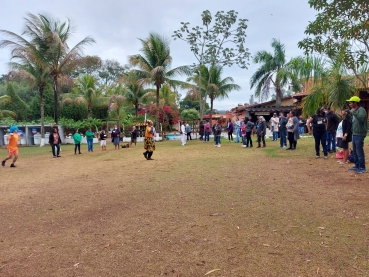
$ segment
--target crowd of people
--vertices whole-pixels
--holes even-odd
[[[355,95],[348,100],[350,109],[341,110],[341,120],[329,106],[319,108],[316,113],[306,120],[301,117],[297,117],[295,111],[290,111],[286,116],[282,111],[278,116],[275,112],[270,120],[270,126],[273,141],[281,140],[279,147],[289,150],[296,150],[298,140],[307,128],[309,134],[313,134],[315,145],[315,152],[316,158],[320,158],[321,151],[326,160],[329,153],[335,153],[338,147],[343,149],[343,159],[338,164],[348,164],[350,141],[352,145],[352,158],[355,165],[348,169],[361,173],[366,173],[364,147],[364,141],[368,131],[366,110],[360,106],[361,99]],[[257,148],[266,148],[266,136],[267,122],[263,116],[258,116],[255,123],[246,117],[241,122],[238,117],[234,124],[230,118],[225,128],[227,132],[229,142],[233,142],[233,134],[235,131],[235,143],[242,142],[242,147],[249,148],[253,147],[251,135],[257,135]],[[222,126],[220,120],[211,127],[209,120],[201,121],[199,125],[199,138],[205,143],[209,143],[211,130],[214,137],[214,147],[221,147]],[[20,139],[18,126],[11,126],[8,138],[8,156],[1,162],[4,167],[7,160],[13,159],[10,167],[14,167],[18,157],[18,143]],[[155,149],[155,140],[156,132],[152,121],[148,120],[145,131],[144,146],[145,151],[143,154],[146,160],[153,160],[152,156]],[[53,158],[61,157],[60,152],[61,139],[58,128],[55,127],[49,137],[49,143],[52,149]],[[184,121],[180,125],[181,145],[185,146],[188,140],[192,140],[192,130],[189,124]],[[81,149],[82,136],[77,129],[73,135],[74,145],[74,155],[82,154]],[[115,150],[119,149],[121,132],[115,125],[111,133],[111,137]],[[89,127],[85,134],[89,153],[93,151],[93,140],[95,135]],[[102,150],[106,150],[107,133],[103,129],[98,136]],[[137,143],[137,129],[133,126],[131,132],[131,143],[120,147],[128,148]]]

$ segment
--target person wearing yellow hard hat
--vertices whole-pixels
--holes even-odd
[[[365,161],[364,146],[364,141],[367,134],[368,129],[367,124],[367,115],[366,111],[360,104],[361,99],[357,96],[353,96],[347,100],[351,109],[350,112],[353,118],[352,121],[352,138],[353,154],[355,166],[348,169],[355,171],[360,174],[362,173],[366,173]]]

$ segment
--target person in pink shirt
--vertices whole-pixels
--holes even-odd
[[[210,124],[209,120],[206,120],[206,123],[204,125],[204,142],[209,142],[209,138],[211,130]]]

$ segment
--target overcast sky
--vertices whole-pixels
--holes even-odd
[[[270,45],[272,38],[279,39],[285,46],[288,59],[302,54],[302,50],[297,47],[297,42],[303,38],[305,29],[309,21],[314,21],[316,11],[309,8],[308,0],[285,0],[281,1],[271,0],[160,0],[153,1],[145,0],[65,0],[61,1],[39,0],[0,0],[0,29],[6,30],[21,34],[24,23],[24,18],[27,13],[40,14],[48,14],[63,21],[69,18],[76,28],[70,47],[88,35],[96,40],[96,44],[86,47],[85,54],[90,55],[97,55],[104,59],[115,59],[123,64],[127,64],[127,57],[134,54],[138,54],[141,46],[137,38],[146,38],[150,32],[155,32],[170,38],[175,30],[180,28],[180,22],[190,22],[192,26],[201,25],[201,14],[204,10],[208,10],[214,15],[218,11],[236,10],[239,18],[248,19],[247,40],[246,45],[252,55],[259,50],[273,51]],[[259,66],[251,62],[247,70],[236,67],[225,68],[223,77],[233,77],[236,84],[241,86],[243,90],[230,92],[228,99],[214,102],[214,108],[221,110],[229,110],[239,103],[247,103],[254,92],[250,88],[249,79]],[[173,60],[172,68],[187,64],[192,64],[196,61],[189,47],[185,42],[177,40],[171,40],[171,53]],[[10,49],[0,49],[0,74],[5,74],[8,70],[7,66],[10,56]],[[5,39],[2,35],[0,39]]]

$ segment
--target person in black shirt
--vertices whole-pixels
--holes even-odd
[[[330,107],[328,107],[327,112],[327,119],[328,123],[327,128],[327,150],[329,153],[333,153],[336,152],[336,133],[339,123],[339,119],[337,115],[332,111]]]
[[[100,139],[100,144],[102,148],[102,150],[106,150],[106,142],[107,136],[105,132],[105,130],[102,130],[100,134],[99,141]]]
[[[132,143],[134,143],[136,147],[137,139],[137,130],[135,126],[133,126],[131,132],[131,138],[130,147],[132,147]]]
[[[311,135],[311,132],[310,123],[312,123],[313,130],[313,134],[315,141],[316,158],[320,158],[320,144],[322,145],[322,149],[324,154],[324,158],[327,159],[328,157],[327,147],[326,142],[326,138],[327,120],[326,116],[324,112],[324,108],[319,108],[316,113],[309,118],[307,122],[307,126],[309,134]]]

